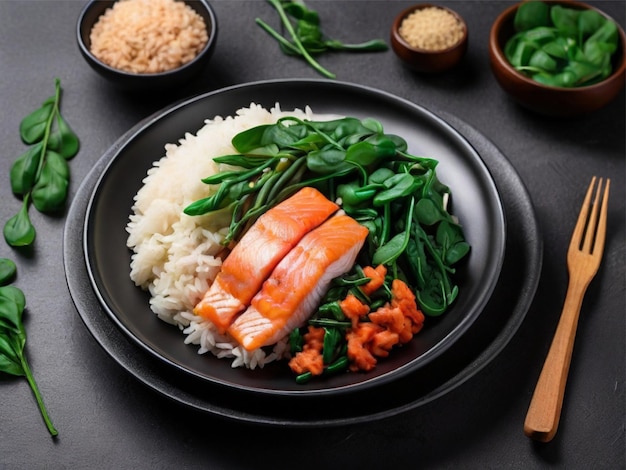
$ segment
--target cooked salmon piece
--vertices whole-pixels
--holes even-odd
[[[278,263],[301,239],[305,234],[321,224],[339,208],[315,188],[305,187],[292,196],[263,214],[244,235],[224,261],[220,272],[203,298],[194,308],[194,313],[213,322],[221,333],[225,332],[237,314],[244,310]]]
[[[317,307],[332,279],[350,270],[368,234],[368,230],[353,219],[346,215],[336,215],[305,235],[291,251],[278,264],[257,295],[254,296],[249,307],[235,319],[228,331],[245,349],[250,350],[275,343],[307,320]]]

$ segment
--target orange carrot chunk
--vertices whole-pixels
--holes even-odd
[[[412,330],[414,334],[420,331],[423,325],[425,319],[424,315],[417,306],[415,296],[409,287],[402,281],[396,278],[392,283],[392,299],[391,304],[400,308],[404,316],[410,318],[412,322]]]
[[[348,332],[346,336],[348,344],[347,351],[347,355],[350,361],[350,371],[356,371],[360,370],[365,371],[371,370],[376,366],[377,360],[366,346],[374,337],[376,333],[384,330],[381,326],[368,322],[358,323],[357,328],[351,328]]]
[[[369,296],[383,285],[387,271],[385,266],[381,264],[375,268],[368,266],[363,269],[363,271],[366,277],[370,278],[370,281],[362,286],[361,285],[361,289],[364,294]]]
[[[392,348],[399,342],[399,337],[398,333],[393,332],[389,330],[384,330],[375,334],[371,341],[368,344],[368,350],[376,357],[387,357]]]
[[[339,303],[341,309],[344,314],[352,323],[353,329],[358,323],[369,311],[369,307],[361,302],[357,297],[352,294],[348,294],[344,300]]]
[[[392,307],[388,305],[381,307],[375,312],[369,314],[369,319],[374,323],[389,329],[391,332],[399,333],[404,329],[405,317],[402,310],[398,307]]]
[[[303,350],[298,352],[289,362],[290,369],[297,374],[302,374],[309,371],[312,375],[318,375],[322,374],[324,367],[322,352],[325,329],[309,326],[308,331],[303,337],[304,341]]]
[[[308,325],[308,333],[304,334],[303,338],[305,342],[303,349],[314,349],[321,352],[322,351],[325,332],[324,328]]]
[[[369,371],[374,368],[377,362],[376,358],[364,347],[363,343],[359,340],[358,335],[351,333],[347,334],[348,344],[347,354],[350,361],[350,370],[354,372],[361,370],[364,371]]]
[[[297,353],[289,362],[289,366],[294,373],[301,374],[309,372],[313,375],[321,375],[324,369],[323,358],[321,353],[314,349],[307,349]]]

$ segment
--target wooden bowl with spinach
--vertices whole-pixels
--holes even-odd
[[[576,1],[526,1],[507,8],[495,21],[490,32],[489,47],[491,67],[498,84],[522,106],[545,115],[558,116],[575,116],[590,113],[603,107],[613,100],[624,88],[626,64],[626,34],[617,22],[595,7]]]

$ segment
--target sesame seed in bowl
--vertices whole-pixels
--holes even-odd
[[[416,9],[402,20],[399,30],[400,35],[414,48],[435,51],[447,49],[455,45],[460,42],[464,35],[464,25],[449,10],[433,6]]]
[[[457,65],[466,52],[468,40],[468,30],[465,21],[455,12],[448,8],[431,4],[419,4],[407,8],[397,15],[393,23],[391,31],[391,42],[392,48],[399,58],[416,71],[424,73],[437,73],[446,71]]]

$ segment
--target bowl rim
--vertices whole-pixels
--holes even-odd
[[[552,4],[563,4],[580,9],[590,9],[596,11],[616,24],[620,41],[622,52],[622,57],[619,66],[612,71],[610,75],[601,81],[593,84],[575,87],[560,87],[542,84],[533,80],[529,77],[516,70],[509,62],[505,55],[498,39],[499,33],[506,22],[513,19],[515,13],[519,7],[524,1],[516,3],[508,7],[498,15],[492,24],[489,35],[489,49],[493,60],[497,61],[500,66],[508,73],[513,75],[516,79],[528,85],[547,91],[557,91],[561,93],[570,94],[579,93],[582,91],[592,91],[604,87],[609,81],[613,81],[624,75],[626,71],[626,34],[620,24],[609,15],[595,6],[575,0],[541,0],[542,2]]]
[[[191,68],[203,59],[211,50],[216,40],[218,23],[217,22],[217,17],[213,8],[207,0],[193,0],[194,3],[201,4],[205,9],[210,19],[210,25],[205,25],[208,35],[207,42],[192,60],[173,69],[154,73],[135,73],[116,68],[105,63],[98,58],[92,53],[90,48],[83,39],[82,31],[86,16],[93,7],[99,6],[106,2],[99,0],[89,0],[80,13],[76,25],[76,34],[78,45],[83,55],[90,61],[110,73],[125,79],[133,79],[166,78],[185,71]],[[108,9],[119,0],[110,0],[111,6],[107,6],[104,11]],[[94,25],[86,32],[89,34]],[[190,3],[186,0],[182,0],[186,4]]]
[[[457,12],[448,7],[429,3],[420,3],[408,7],[401,11],[395,18],[392,25],[392,37],[402,45],[406,49],[416,53],[433,56],[447,53],[461,47],[468,39],[468,27],[466,22],[462,16]],[[411,46],[402,36],[399,32],[400,27],[404,19],[412,13],[430,7],[437,8],[449,12],[460,22],[463,27],[463,34],[460,40],[445,49],[433,50],[418,48]]]

